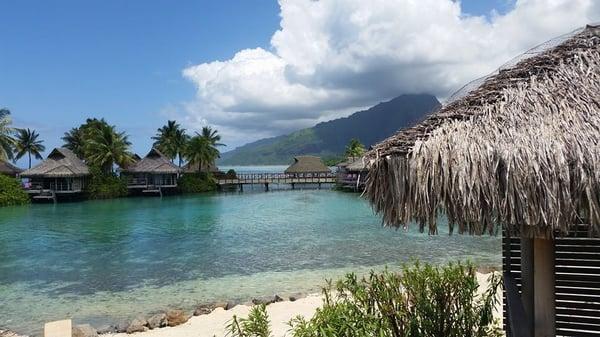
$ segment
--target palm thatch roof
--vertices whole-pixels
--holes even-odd
[[[137,161],[123,170],[124,173],[140,173],[163,174],[176,174],[180,172],[180,168],[174,164],[163,154],[156,148],[152,148],[148,154],[142,159]]]
[[[347,171],[356,172],[360,172],[368,170],[368,162],[365,157],[361,157],[354,160],[349,164],[345,167]]]
[[[3,174],[11,176],[15,176],[23,171],[22,169],[21,169],[9,162],[0,160],[0,174]]]
[[[313,156],[298,156],[294,158],[294,163],[288,167],[285,171],[286,174],[316,173],[327,173],[331,172],[329,168],[323,163],[319,157]]]
[[[208,171],[214,173],[219,172],[219,169],[214,162],[211,163],[203,163],[202,166],[202,172],[206,172]],[[199,163],[195,163],[189,162],[184,167],[184,172],[189,173],[195,173],[199,172]]]
[[[477,88],[445,106],[414,127],[402,130],[378,144],[367,154],[372,161],[365,193],[376,212],[381,213],[385,224],[398,226],[417,220],[422,231],[427,227],[430,233],[437,233],[437,217],[442,213],[447,215],[451,233],[457,225],[459,233],[494,233],[499,223],[513,233],[528,237],[551,237],[565,234],[574,224],[589,223],[589,235],[599,236],[600,229],[600,26],[587,26],[543,50],[539,51],[485,79]]]
[[[21,177],[45,177],[50,178],[73,177],[80,177],[89,175],[89,170],[87,165],[70,150],[66,148],[54,148],[45,161],[21,173]]]

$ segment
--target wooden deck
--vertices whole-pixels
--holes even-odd
[[[336,175],[332,173],[309,176],[300,176],[282,173],[242,173],[236,175],[236,178],[221,178],[216,181],[219,186],[236,185],[240,186],[247,185],[256,185],[263,184],[267,189],[269,184],[289,184],[293,187],[297,184],[315,184],[319,185],[324,184],[332,184],[336,182]]]

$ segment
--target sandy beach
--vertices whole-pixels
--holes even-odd
[[[133,334],[140,337],[223,337],[227,334],[225,327],[235,314],[239,317],[246,317],[251,307],[246,305],[238,305],[229,310],[218,308],[206,315],[193,316],[184,324],[174,327],[161,328]],[[312,317],[318,307],[322,305],[323,297],[319,294],[313,294],[306,297],[293,301],[285,301],[273,303],[267,306],[269,316],[274,337],[285,337],[290,336],[288,323],[290,319],[299,315],[308,318]],[[489,274],[476,273],[480,286],[480,291],[486,289]],[[118,333],[116,334],[106,334],[102,336],[115,337],[123,337],[132,336],[125,333]],[[496,308],[495,315],[498,319],[501,319],[501,306]],[[498,296],[501,301],[501,291]]]

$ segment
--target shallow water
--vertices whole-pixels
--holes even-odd
[[[494,237],[446,236],[443,231],[437,236],[420,235],[414,225],[407,231],[382,228],[380,219],[373,214],[368,204],[357,195],[326,190],[283,190],[264,193],[259,188],[255,191],[159,198],[131,198],[115,200],[26,206],[0,209],[0,325],[23,333],[38,334],[44,322],[69,317],[78,322],[101,324],[173,307],[191,308],[197,303],[231,299],[246,301],[255,296],[317,291],[326,278],[337,278],[349,271],[363,272],[386,265],[394,266],[413,258],[438,263],[450,260],[469,258],[480,264],[498,266],[500,262],[500,238]]]

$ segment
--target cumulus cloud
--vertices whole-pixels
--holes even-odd
[[[467,15],[462,11],[460,2],[449,0],[281,0],[281,28],[272,35],[270,51],[260,48],[240,50],[230,59],[191,66],[183,70],[183,75],[197,86],[196,101],[184,105],[185,120],[192,125],[209,123],[223,130],[227,142],[234,145],[267,136],[275,135],[308,126],[325,119],[342,115],[404,93],[431,93],[443,100],[464,83],[489,73],[508,60],[541,42],[591,22],[600,21],[600,6],[596,0],[517,0],[510,11],[503,15],[492,13],[489,17]]]

